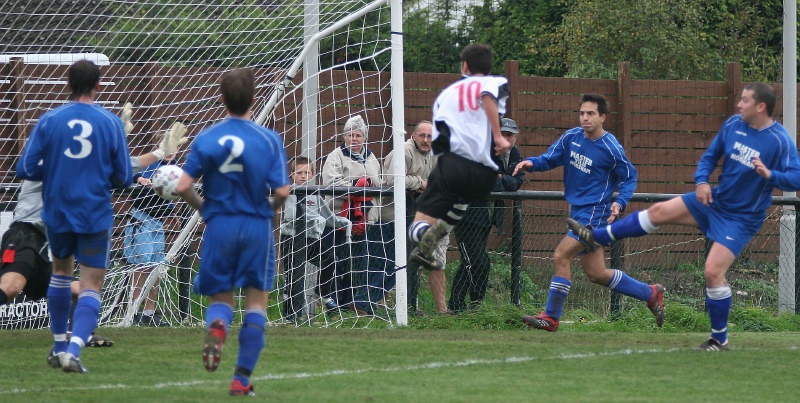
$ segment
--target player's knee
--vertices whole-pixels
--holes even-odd
[[[17,297],[21,292],[23,288],[8,286],[4,286],[0,288],[6,295],[7,299],[10,301]]]
[[[15,298],[21,293],[25,286],[27,282],[23,276],[17,273],[12,272],[4,275],[0,284],[0,288],[4,291],[7,296],[9,300]]]

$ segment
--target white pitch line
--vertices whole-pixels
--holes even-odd
[[[370,368],[351,370],[347,369],[333,370],[311,373],[307,372],[280,374],[269,374],[252,377],[252,381],[286,380],[297,379],[320,378],[368,373],[410,372],[425,369],[457,368],[472,366],[510,364],[546,360],[567,360],[640,354],[668,353],[687,350],[674,348],[665,350],[661,349],[635,350],[629,349],[616,351],[593,353],[563,353],[548,357],[509,357],[502,359],[470,359],[453,362],[434,362],[398,367]],[[179,382],[168,382],[151,385],[121,384],[111,384],[76,387],[54,388],[48,389],[47,392],[94,390],[115,390],[158,389],[180,387],[186,387],[209,384],[227,384],[229,380],[195,380]],[[39,389],[13,388],[15,389],[0,389],[0,395],[24,394],[30,392],[43,392]]]

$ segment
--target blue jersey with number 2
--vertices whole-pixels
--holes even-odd
[[[288,185],[288,175],[286,153],[281,139],[277,133],[256,124],[248,119],[229,117],[200,133],[192,144],[191,151],[183,168],[185,173],[194,178],[202,177],[204,202],[202,212],[203,219],[209,223],[216,215],[247,215],[266,218],[273,217],[274,213],[267,198],[271,190]]]

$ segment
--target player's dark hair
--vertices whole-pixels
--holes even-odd
[[[305,156],[298,156],[293,159],[292,164],[292,170],[296,172],[298,165],[306,165],[310,167],[311,167],[312,172],[315,172],[314,166],[310,162],[309,158]]]
[[[580,105],[586,102],[592,102],[597,104],[598,112],[601,115],[608,115],[610,112],[610,108],[607,100],[604,96],[597,94],[590,94],[592,93],[582,95],[580,101]]]
[[[69,67],[67,72],[68,78],[68,85],[71,92],[70,99],[76,99],[80,96],[90,94],[96,87],[100,80],[100,71],[98,66],[91,61],[83,59],[74,63]]]
[[[776,102],[776,95],[774,90],[771,86],[761,83],[751,83],[744,87],[744,90],[748,90],[753,92],[753,98],[756,103],[765,103],[767,115],[771,117],[773,113]]]
[[[255,91],[255,79],[252,69],[238,69],[226,72],[221,78],[220,87],[221,94],[226,107],[231,114],[238,115],[244,115],[250,108],[254,99]]]
[[[481,44],[470,44],[461,52],[461,61],[466,62],[470,73],[477,74],[490,75],[494,62],[494,53],[492,49],[489,45]]]

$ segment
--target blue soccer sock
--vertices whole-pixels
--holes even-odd
[[[565,278],[557,276],[553,276],[551,280],[545,311],[546,314],[558,320],[560,320],[564,304],[567,298],[571,286],[571,282]]]
[[[247,309],[244,314],[243,326],[239,334],[239,342],[240,346],[237,360],[235,373],[233,379],[241,382],[243,386],[248,386],[250,382],[249,378],[258,360],[259,356],[265,345],[266,316],[266,312],[262,310],[251,310]]]
[[[651,223],[647,210],[642,211],[637,211],[607,226],[593,230],[592,233],[595,241],[602,245],[610,245],[612,241],[633,237],[639,237],[655,231],[658,227]]]
[[[706,303],[711,325],[711,337],[717,340],[719,343],[724,344],[727,340],[727,324],[732,302],[732,294],[730,286],[724,286],[720,287],[706,287]]]
[[[647,284],[641,282],[631,277],[621,270],[613,269],[614,273],[610,282],[606,286],[612,290],[624,295],[635,298],[641,301],[649,302],[653,292],[652,288]]]
[[[68,345],[66,337],[72,300],[71,289],[71,284],[74,278],[70,276],[52,274],[47,293],[47,303],[50,316],[50,328],[54,338],[55,353],[66,352]]]
[[[209,329],[214,320],[218,319],[222,319],[224,323],[226,331],[228,330],[233,319],[233,309],[230,305],[220,302],[209,304],[206,313],[206,329]]]
[[[97,325],[101,304],[100,299],[100,295],[97,291],[91,290],[86,290],[80,293],[73,316],[73,330],[69,345],[67,352],[79,358],[81,350],[95,329]]]

